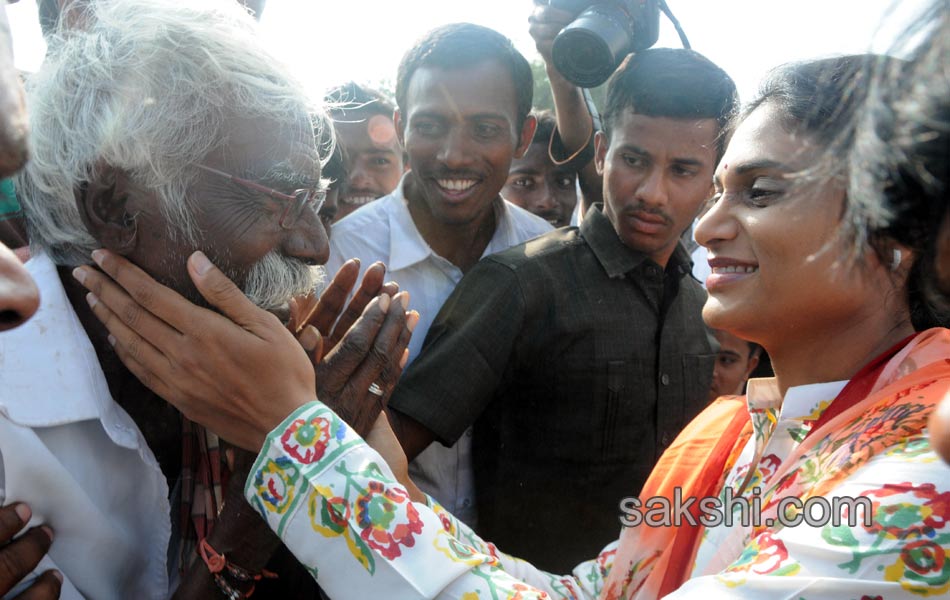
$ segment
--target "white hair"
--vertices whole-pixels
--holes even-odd
[[[49,41],[50,52],[40,71],[27,82],[33,158],[16,180],[34,247],[44,249],[57,264],[72,266],[89,262],[89,253],[98,246],[81,220],[75,196],[86,182],[99,181],[103,164],[125,171],[138,184],[157,193],[170,233],[196,245],[198,235],[193,217],[194,206],[185,193],[196,174],[193,166],[226,141],[224,123],[235,117],[268,119],[298,127],[302,119],[316,128],[307,132],[313,136],[326,126],[326,118],[285,68],[261,46],[254,21],[235,0],[97,0],[81,7],[85,12],[75,29],[60,28]]]
[[[284,255],[272,250],[250,268],[247,274],[243,289],[246,296],[256,305],[266,310],[275,311],[284,308],[290,298],[310,294],[325,283],[326,272],[323,266],[310,267],[302,260]],[[236,279],[237,273],[225,271],[231,277]]]

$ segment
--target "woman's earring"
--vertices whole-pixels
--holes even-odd
[[[892,250],[893,254],[892,255],[892,261],[890,267],[891,271],[896,271],[900,266],[902,258],[902,254],[900,249],[895,249]]]

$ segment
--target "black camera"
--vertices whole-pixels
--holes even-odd
[[[555,37],[552,50],[554,65],[563,76],[576,85],[586,88],[596,87],[605,82],[629,53],[648,48],[655,44],[659,35],[659,11],[658,0],[549,0],[549,6],[579,15]]]

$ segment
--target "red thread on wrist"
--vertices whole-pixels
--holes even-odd
[[[225,555],[219,553],[208,543],[206,537],[199,542],[199,552],[201,557],[205,563],[210,573],[215,574],[220,573],[225,567],[227,563]]]

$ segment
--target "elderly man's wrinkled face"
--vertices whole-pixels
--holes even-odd
[[[186,272],[185,261],[194,250],[200,249],[239,285],[255,303],[270,310],[279,309],[291,296],[311,291],[320,274],[314,267],[325,263],[328,257],[328,241],[319,217],[313,208],[306,208],[291,227],[281,226],[281,218],[287,205],[285,200],[273,198],[221,175],[201,170],[196,166],[196,179],[187,192],[194,211],[198,232],[197,246],[188,243],[183,236],[170,231],[154,194],[130,187],[123,218],[131,221],[132,232],[124,254],[159,280],[196,301],[201,301]],[[224,143],[202,160],[203,165],[291,196],[295,190],[319,187],[320,168],[309,119],[300,119],[295,125],[249,119],[234,119],[228,129]]]

